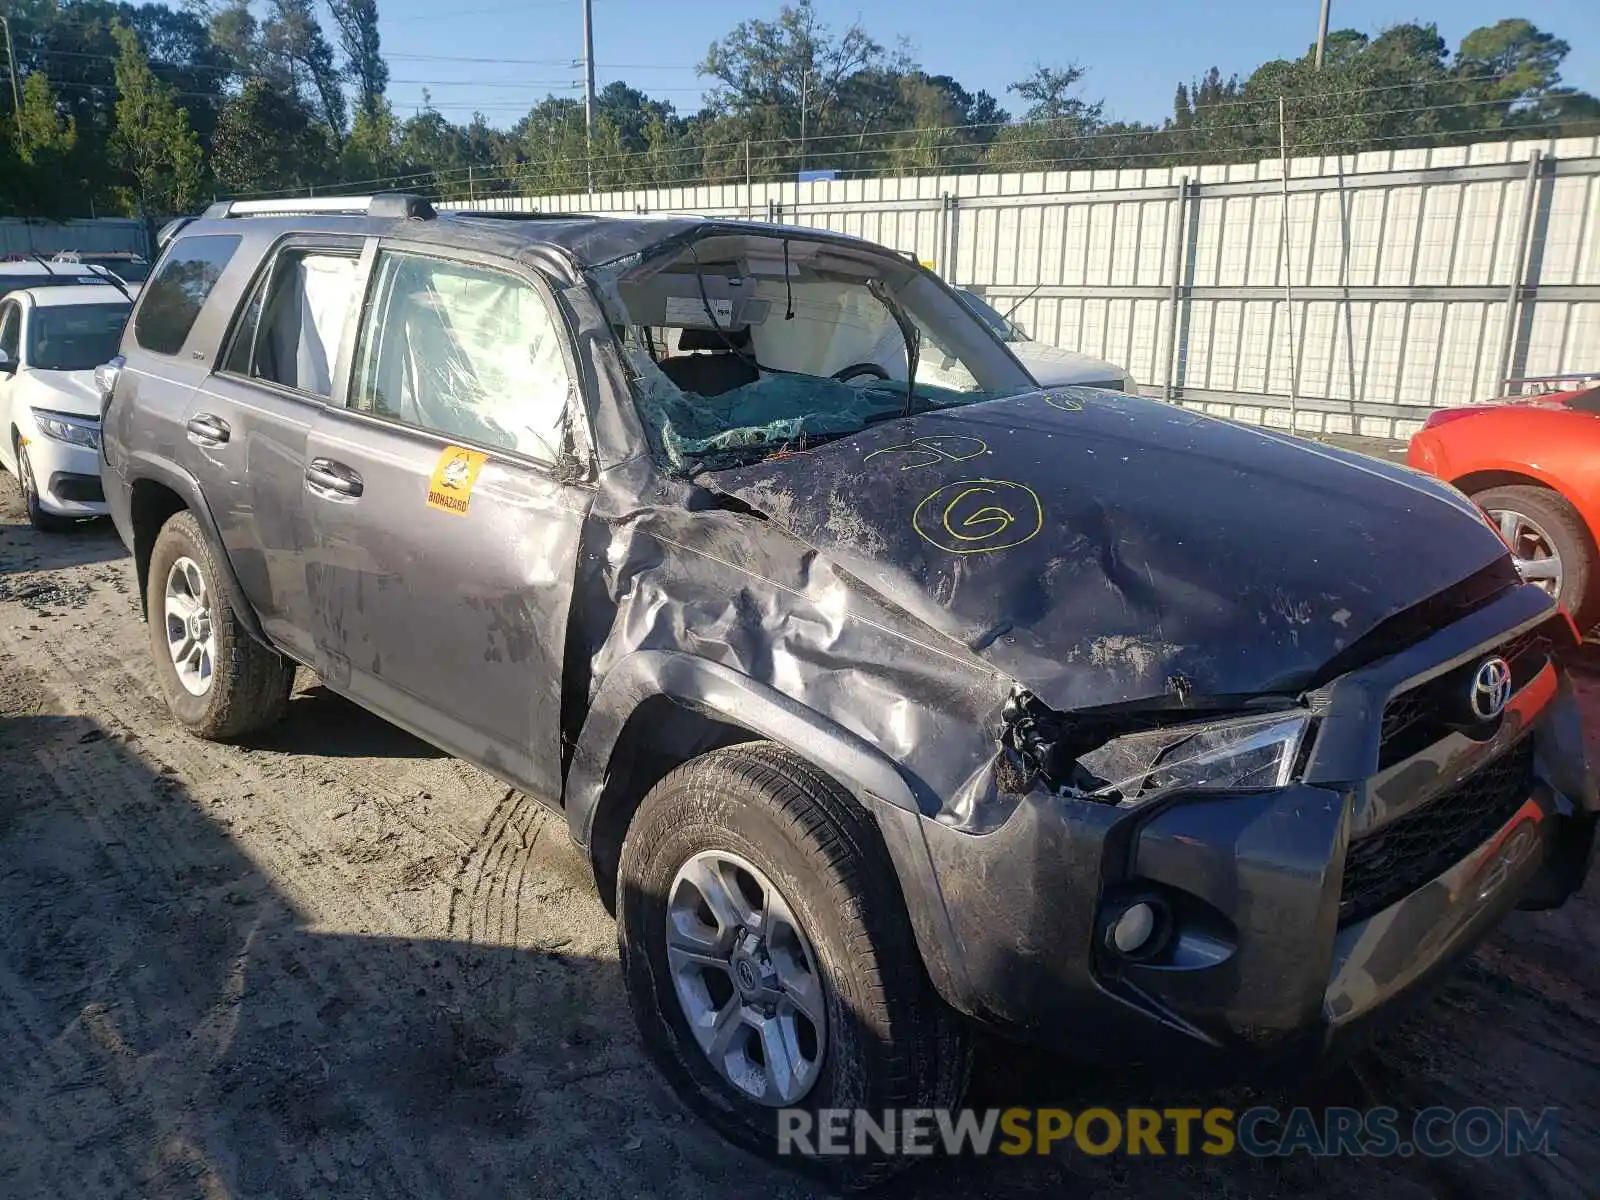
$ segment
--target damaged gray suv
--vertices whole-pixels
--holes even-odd
[[[960,1102],[973,1030],[1113,1059],[1314,1058],[1343,1050],[1463,955],[1511,908],[1560,905],[1586,874],[1597,812],[1572,691],[1551,653],[1575,641],[1571,623],[1538,587],[1523,585],[1499,536],[1460,494],[1416,473],[1125,394],[1037,387],[1008,349],[938,278],[886,248],[823,231],[702,220],[440,213],[414,197],[217,205],[172,234],[103,381],[104,491],[137,567],[156,671],[176,721],[204,738],[240,738],[280,717],[298,664],[347,697],[562,811],[618,921],[623,974],[645,1047],[685,1101],[743,1146],[773,1151],[782,1108],[935,1108]],[[858,1183],[890,1168],[871,1155],[836,1167]]]

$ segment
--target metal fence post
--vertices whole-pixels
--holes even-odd
[[[941,275],[946,275],[949,264],[946,252],[947,247],[950,194],[944,191],[940,197],[940,206],[938,212],[934,247],[935,267]]]
[[[1511,360],[1514,352],[1517,321],[1525,287],[1525,274],[1530,248],[1533,217],[1539,189],[1543,161],[1541,151],[1533,148],[1530,152],[1522,210],[1520,214],[1510,281],[1507,290],[1506,303],[1498,365],[1497,392],[1503,387],[1511,372]]]
[[[1177,354],[1179,308],[1185,263],[1188,217],[1188,200],[1190,185],[1189,176],[1181,176],[1177,185],[1175,210],[1171,227],[1173,244],[1169,296],[1169,305],[1163,343],[1163,399],[1170,401],[1175,397],[1177,373],[1175,365]]]
[[[948,272],[945,276],[947,282],[952,286],[957,286],[957,274],[959,243],[960,208],[958,196],[948,195],[947,235],[948,239]]]

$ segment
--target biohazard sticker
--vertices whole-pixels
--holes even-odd
[[[484,453],[449,445],[442,453],[430,480],[427,497],[427,506],[458,515],[464,515],[469,511],[470,497],[481,468],[487,457]]]

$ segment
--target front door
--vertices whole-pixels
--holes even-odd
[[[489,261],[449,258],[384,244],[373,268],[342,406],[330,406],[316,415],[307,443],[304,486],[316,545],[305,561],[316,667],[330,686],[551,803],[561,795],[560,712],[564,643],[580,534],[593,490],[573,482],[571,422],[582,418],[565,328],[550,290],[538,276]]]

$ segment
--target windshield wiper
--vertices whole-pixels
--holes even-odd
[[[84,264],[89,271],[96,276],[102,278],[117,289],[131,303],[135,302],[133,296],[127,289],[122,280],[106,268],[97,264]]]
[[[1021,305],[1030,300],[1044,285],[1042,281],[1034,286],[1031,290],[1018,300],[1001,315],[1003,322],[1009,324],[1011,317]]]

